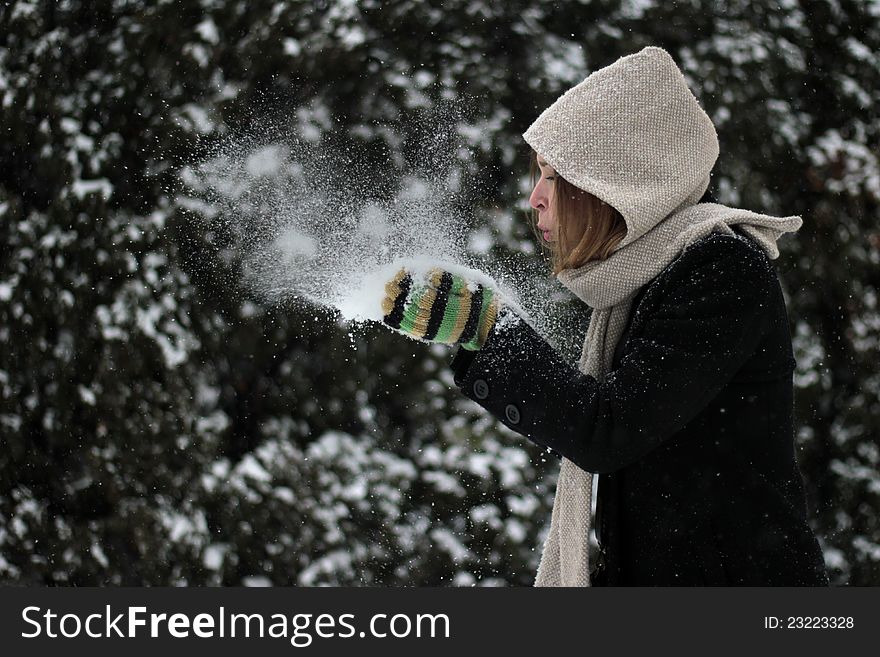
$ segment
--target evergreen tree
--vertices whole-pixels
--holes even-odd
[[[380,200],[397,192],[391,181],[418,168],[431,138],[453,178],[479,181],[478,192],[461,200],[475,225],[473,248],[499,268],[523,268],[548,278],[546,297],[559,293],[535,248],[524,210],[528,154],[519,135],[546,105],[590,72],[651,43],[671,51],[718,128],[722,153],[712,185],[718,201],[769,213],[803,215],[805,227],[782,244],[780,268],[795,342],[799,455],[817,528],[836,583],[876,584],[880,579],[878,376],[878,124],[880,17],[869,3],[790,0],[773,6],[734,0],[655,2],[313,1],[17,2],[0,5],[0,439],[0,580],[10,584],[531,584],[551,502],[556,461],[489,418],[453,388],[446,349],[426,347],[374,326],[355,332],[332,315],[302,304],[268,304],[246,284],[235,229],[187,185],[187,171],[210,159],[235,134],[255,134],[269,117],[282,131],[306,135],[315,149],[333,145],[357,153],[360,183]],[[431,118],[450,106],[464,108],[447,139],[437,141]],[[584,329],[583,308],[560,302],[558,310]]]

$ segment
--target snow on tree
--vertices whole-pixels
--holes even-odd
[[[878,263],[880,20],[875,3],[787,1],[772,5],[734,0],[660,2],[389,1],[259,2],[204,0],[198,3],[12,2],[0,6],[0,249],[0,582],[28,584],[362,584],[531,585],[551,502],[555,461],[494,421],[452,389],[448,352],[407,341],[375,327],[355,332],[331,315],[299,304],[267,305],[245,285],[230,226],[215,220],[217,209],[187,193],[184,172],[207,158],[236,131],[254,130],[268,115],[317,148],[329,138],[357,153],[362,188],[377,188],[419,166],[433,111],[453,103],[463,108],[453,139],[469,143],[449,164],[461,179],[479,179],[479,196],[462,209],[474,223],[470,249],[538,277],[544,273],[523,212],[528,158],[519,134],[556,96],[590,72],[648,44],[665,46],[680,63],[698,97],[718,127],[722,152],[711,187],[719,201],[765,212],[803,215],[804,225],[777,262],[786,292],[797,359],[797,443],[816,525],[835,583],[880,583],[880,451]],[[580,310],[558,303],[574,325],[586,326]]]

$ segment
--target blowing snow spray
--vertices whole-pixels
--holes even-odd
[[[375,175],[366,176],[365,156],[349,145],[344,150],[285,137],[270,142],[249,138],[226,141],[201,165],[184,170],[183,179],[192,193],[179,201],[231,235],[231,249],[241,260],[243,277],[249,288],[268,304],[304,302],[335,313],[352,324],[381,320],[384,285],[403,266],[422,276],[435,267],[462,274],[496,290],[550,340],[569,331],[559,324],[558,301],[566,296],[551,275],[546,264],[528,255],[534,243],[519,242],[523,250],[505,258],[491,258],[492,230],[473,230],[467,199],[479,199],[479,189],[462,189],[458,149],[427,149],[422,161],[411,172],[396,176],[394,193],[376,201]],[[510,214],[501,221],[511,233]]]

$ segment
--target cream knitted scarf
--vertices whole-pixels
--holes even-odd
[[[559,281],[593,309],[578,368],[601,382],[610,368],[616,345],[627,323],[633,298],[690,244],[714,231],[733,232],[729,226],[737,224],[773,258],[779,257],[776,242],[783,233],[796,231],[802,223],[798,216],[778,218],[713,203],[697,203],[708,186],[710,173],[719,152],[713,123],[698,104],[670,55],[660,48],[650,47],[597,71],[564,94],[537,119],[523,137],[563,178],[610,204],[623,215],[628,234],[608,259],[558,274]],[[590,524],[593,475],[563,458],[558,480],[551,520],[536,579],[535,586],[589,586],[588,540]]]

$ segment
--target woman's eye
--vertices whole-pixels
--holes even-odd
[[[555,180],[555,176],[553,175],[549,176],[548,176],[544,179],[552,181]]]

